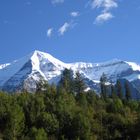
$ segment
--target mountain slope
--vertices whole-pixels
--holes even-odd
[[[26,83],[26,88],[28,84],[29,85],[28,88],[29,91],[34,91],[36,88],[36,83],[41,80],[40,79],[48,81],[50,81],[60,75],[65,68],[68,68],[68,65],[64,63],[53,57],[49,54],[38,51],[34,51],[33,53],[29,54],[29,55],[11,63],[7,66],[0,69],[0,85],[4,90],[9,91],[21,90],[25,85]]]
[[[120,60],[114,59],[114,60],[102,63],[86,63],[82,62],[70,63],[65,63],[57,59],[50,55],[50,54],[38,51],[35,51],[30,54],[18,60],[14,61],[11,63],[0,65],[0,86],[3,90],[12,92],[15,91],[20,91],[24,89],[25,89],[30,92],[34,92],[36,90],[37,84],[40,80],[45,80],[49,82],[49,83],[53,83],[57,84],[60,79],[62,73],[65,68],[70,69],[74,72],[79,71],[82,75],[85,80],[86,84],[91,88],[97,90],[99,90],[99,81],[102,74],[104,73],[108,76],[108,81],[115,83],[117,79],[125,79],[129,81],[134,89],[139,93],[140,93],[140,66],[137,64],[132,62],[128,62]]]

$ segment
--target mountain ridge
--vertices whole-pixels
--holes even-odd
[[[140,93],[140,67],[137,63],[124,61],[118,59],[114,59],[110,61],[99,63],[88,63],[84,62],[66,63],[63,62],[58,59],[47,53],[36,50],[26,56],[14,61],[11,63],[4,64],[0,65],[0,86],[3,90],[12,92],[17,90],[18,88],[18,91],[22,90],[23,88],[27,88],[27,91],[31,92],[35,92],[37,84],[40,80],[41,78],[49,83],[53,83],[57,84],[59,81],[61,77],[61,75],[64,69],[71,69],[74,73],[78,71],[80,72],[87,81],[86,81],[88,86],[96,90],[96,84],[98,88],[99,86],[99,81],[102,74],[105,73],[107,76],[109,81],[115,83],[117,79],[124,79],[128,80]],[[88,85],[89,80],[90,84]]]

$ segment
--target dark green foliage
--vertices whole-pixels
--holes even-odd
[[[105,99],[107,98],[107,85],[106,87],[107,78],[105,74],[103,73],[100,79],[101,93],[101,97]]]
[[[111,85],[111,98],[116,98],[117,94],[116,96],[116,90],[114,85],[112,83]]]
[[[53,135],[53,134],[57,135],[59,128],[59,123],[55,115],[54,114],[46,113],[48,112],[43,112],[40,116],[38,121],[38,125],[39,127],[43,127],[45,131],[46,131],[48,135]]]
[[[74,117],[72,121],[72,125],[71,130],[72,128],[71,133],[72,131],[71,135],[71,139],[73,139],[78,140],[76,139],[85,140],[89,140],[90,138],[90,134],[91,126],[90,121],[86,114],[84,114],[81,112],[77,112]]]
[[[30,129],[32,130],[30,131],[29,136],[30,140],[48,140],[47,135],[44,129],[42,128],[38,129],[34,127]]]
[[[123,94],[121,82],[118,80],[117,79],[116,86],[116,90],[117,96],[121,99],[123,99]]]
[[[4,139],[9,140],[16,140],[21,137],[23,132],[24,132],[25,123],[25,119],[24,114],[22,108],[18,105],[14,99],[11,101],[13,101],[12,104],[11,103],[7,111],[6,110],[6,114],[5,119],[6,119],[4,131]]]
[[[128,100],[132,99],[131,98],[131,92],[129,86],[129,84],[126,80],[125,85],[125,98]]]
[[[59,88],[64,88],[67,92],[68,93],[73,93],[73,87],[74,83],[73,72],[71,70],[65,69],[62,74],[61,79],[59,83]]]
[[[86,88],[86,86],[82,77],[80,73],[78,72],[77,71],[74,83],[74,89],[75,93],[79,94],[82,93],[83,93]]]
[[[31,94],[26,92],[12,95],[4,93],[0,93],[0,140],[136,140],[140,139],[140,102],[132,100],[131,99],[129,88],[127,84],[125,86],[125,96],[127,100],[124,100],[122,93],[122,88],[119,80],[115,86],[111,85],[111,96],[107,96],[110,95],[106,89],[105,81],[106,82],[105,74],[101,79],[102,94],[102,98],[93,91],[92,90],[85,92],[86,87],[81,75],[77,72],[75,79],[70,80],[71,76],[70,71],[66,70],[60,82],[60,86],[56,87],[53,83],[52,85],[44,84],[43,87],[40,86],[35,94]]]

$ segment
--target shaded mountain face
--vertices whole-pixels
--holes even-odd
[[[117,79],[124,79],[129,81],[132,87],[134,92],[134,89],[137,93],[140,98],[140,67],[139,65],[135,63],[118,60],[117,59],[110,61],[102,63],[86,63],[82,62],[70,63],[65,63],[57,59],[50,55],[50,54],[38,51],[34,51],[34,52],[18,60],[14,61],[11,63],[0,65],[0,88],[6,91],[11,92],[26,90],[30,92],[35,92],[37,87],[37,83],[41,80],[45,80],[49,83],[53,83],[57,84],[59,82],[62,73],[65,68],[70,69],[74,72],[79,71],[82,75],[88,87],[97,91],[99,91],[99,83],[101,75],[104,73],[108,76],[108,81],[112,82],[115,84]]]

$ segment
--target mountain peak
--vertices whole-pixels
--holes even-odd
[[[46,54],[51,55],[49,54],[48,53],[37,50],[34,50],[31,54],[30,52],[31,57],[35,55],[36,55]]]
[[[67,64],[59,60],[48,53],[37,50],[36,50],[32,53],[31,57],[31,61],[35,63],[43,62],[45,64],[46,63],[50,63],[56,66],[56,67],[60,67],[67,68],[69,67],[69,64]]]

